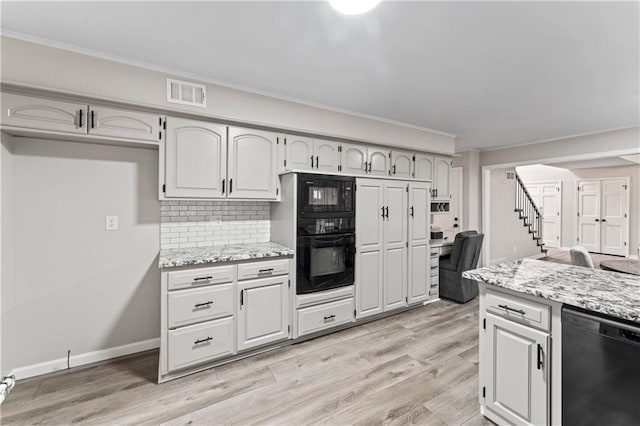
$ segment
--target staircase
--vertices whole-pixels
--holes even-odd
[[[523,183],[519,175],[515,172],[516,183],[515,188],[515,207],[514,212],[518,213],[520,219],[523,220],[524,225],[532,236],[532,238],[540,249],[542,253],[546,254],[548,250],[544,247],[542,235],[543,221],[541,213],[533,201],[529,193]]]

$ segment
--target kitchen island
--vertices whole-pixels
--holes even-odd
[[[484,415],[499,424],[562,424],[562,315],[563,307],[571,307],[631,323],[640,323],[640,277],[624,274],[528,259],[524,259],[464,272],[463,277],[478,282],[480,293],[480,408]]]

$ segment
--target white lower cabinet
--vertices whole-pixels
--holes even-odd
[[[549,327],[549,309],[539,309],[541,304],[532,305],[527,301],[503,293],[496,299],[493,293],[487,292],[481,295],[480,318],[481,323],[480,338],[480,361],[481,401],[486,415],[499,424],[504,423],[523,425],[547,425],[550,421],[550,381],[551,361],[550,344],[551,338],[550,329],[542,330],[529,326],[528,311],[520,308],[529,305],[531,312],[537,312],[539,321],[535,323],[542,327]],[[501,302],[497,307],[492,306],[493,298]]]
[[[235,333],[233,317],[222,319],[206,322],[200,324],[183,327],[173,330],[168,330],[168,366],[171,371],[181,369],[225,356],[234,354],[234,337]]]
[[[289,272],[291,268],[291,259],[278,259],[205,267],[185,267],[161,272],[161,336],[159,374],[159,383],[168,380],[203,369],[230,358],[240,352],[288,339],[291,334],[291,307]]]
[[[351,322],[355,320],[354,313],[354,298],[349,298],[342,300],[336,301],[297,310],[298,335],[302,336]]]
[[[237,346],[239,351],[249,349],[288,338],[290,329],[289,318],[289,300],[288,275],[244,281],[238,283],[239,300],[238,323],[238,341]]]

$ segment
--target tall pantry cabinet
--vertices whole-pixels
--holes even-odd
[[[428,282],[427,263],[429,247],[428,232],[428,212],[430,187],[428,183],[370,179],[356,179],[356,244],[357,248],[356,271],[356,317],[361,318],[403,307],[408,304],[426,300],[428,296]]]

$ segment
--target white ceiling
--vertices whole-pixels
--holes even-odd
[[[631,159],[627,159],[623,158],[631,156],[625,156],[623,157],[609,157],[578,161],[573,161],[549,164],[550,165],[556,167],[568,169],[580,169],[610,167],[640,167],[637,160]]]
[[[639,89],[639,2],[384,2],[366,15],[346,17],[335,12],[327,2],[2,2],[2,25],[6,34],[18,33],[197,75],[209,80],[362,113],[401,121],[458,135],[457,150],[490,148],[640,124]]]

